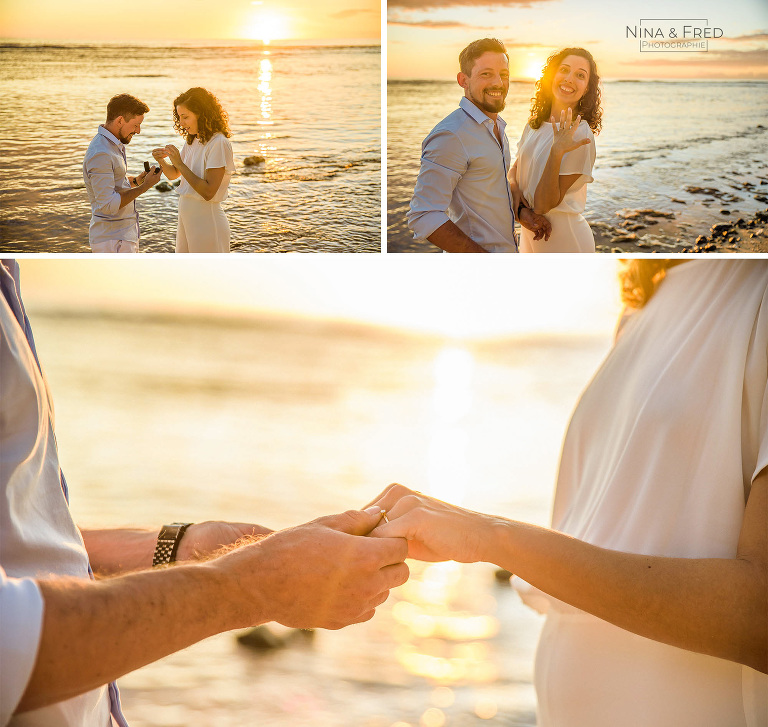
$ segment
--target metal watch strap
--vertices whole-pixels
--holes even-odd
[[[163,565],[167,565],[175,561],[181,539],[185,531],[193,523],[173,523],[171,524],[162,526],[158,538],[152,561],[152,567]]]

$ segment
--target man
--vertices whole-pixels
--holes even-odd
[[[516,212],[522,225],[533,231],[538,239],[551,233],[551,226],[546,218],[533,212],[511,187],[508,181],[511,156],[505,131],[506,123],[498,114],[503,110],[509,87],[509,62],[505,47],[499,40],[487,38],[475,41],[465,48],[459,56],[460,68],[456,81],[465,91],[458,108],[433,129],[422,144],[421,166],[407,219],[416,239],[425,239],[447,252],[519,252],[514,226]]]
[[[125,727],[116,686],[108,683],[119,676],[221,631],[274,621],[294,627],[335,629],[370,619],[390,589],[408,580],[405,540],[364,538],[381,520],[380,507],[334,515],[278,532],[253,524],[211,522],[166,526],[160,530],[79,531],[69,515],[66,483],[60,470],[53,429],[52,407],[20,295],[18,267],[14,260],[0,263],[0,589],[0,725],[107,727],[112,724]],[[97,581],[89,578],[89,569],[115,577]],[[180,564],[152,569],[151,564]],[[211,557],[222,545],[231,547]]]
[[[137,98],[127,94],[122,94],[112,98],[108,103],[106,124],[100,126],[86,153],[83,165],[83,175],[92,211],[89,233],[90,246],[94,253],[138,253],[140,231],[135,199],[153,187],[160,180],[161,172],[158,166],[135,177],[127,177],[127,164],[125,148],[135,134],[140,134],[142,121],[150,108]]]

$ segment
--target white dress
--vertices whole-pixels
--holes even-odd
[[[588,223],[582,215],[586,204],[586,185],[593,181],[592,172],[596,156],[594,135],[587,122],[582,120],[574,135],[576,141],[589,137],[591,143],[580,147],[564,155],[561,164],[560,175],[581,174],[569,189],[560,204],[545,215],[552,225],[552,231],[549,240],[534,240],[532,232],[522,226],[520,252],[595,252],[594,236]],[[517,183],[527,201],[532,205],[537,187],[543,173],[553,141],[553,131],[551,123],[544,123],[535,131],[527,124],[517,147]]]
[[[623,552],[685,558],[734,558],[751,483],[768,461],[768,261],[694,261],[671,269],[648,305],[628,318],[614,346],[582,396],[572,418],[563,447],[552,522],[553,528],[595,545]],[[536,657],[535,682],[539,705],[539,727],[755,727],[768,725],[768,677],[739,664],[669,646],[638,636],[562,603],[515,579],[524,602],[548,613]]]
[[[179,218],[176,245],[176,252],[230,252],[230,233],[229,224],[221,205],[228,195],[228,187],[235,168],[231,143],[222,133],[217,132],[204,144],[196,137],[191,145],[185,143],[181,151],[182,162],[197,176],[204,179],[207,170],[222,167],[226,170],[220,186],[212,201],[205,200],[183,177],[178,189],[179,197]]]

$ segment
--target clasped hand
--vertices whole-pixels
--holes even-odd
[[[408,556],[415,559],[433,562],[451,560],[464,563],[470,563],[488,560],[489,529],[497,520],[490,516],[451,505],[398,484],[393,484],[381,493],[371,504],[382,508],[386,513],[389,522],[380,523],[370,534],[375,537],[394,538],[405,538],[408,543]]]

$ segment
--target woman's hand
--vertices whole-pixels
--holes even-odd
[[[168,153],[165,148],[157,148],[152,151],[152,155],[155,160],[159,162],[168,157]]]
[[[559,126],[556,122],[553,114],[549,120],[552,125],[554,134],[551,152],[561,158],[567,153],[592,142],[588,138],[577,141],[574,140],[574,136],[579,126],[582,117],[578,115],[575,121],[572,120],[572,109],[568,108],[567,112],[565,111],[561,112]]]
[[[373,503],[385,510],[389,522],[381,524],[370,534],[375,537],[402,537],[408,539],[408,557],[430,562],[451,560],[468,563],[486,560],[484,548],[490,539],[489,529],[495,521],[492,517],[460,508],[422,494],[395,483],[385,490]]]
[[[170,144],[163,148],[171,162],[174,166],[178,166],[181,162],[181,157],[180,152],[176,146]]]

